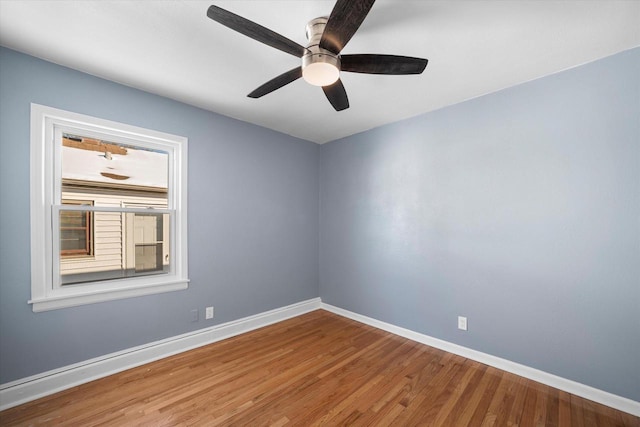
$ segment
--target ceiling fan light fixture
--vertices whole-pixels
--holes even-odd
[[[304,66],[302,73],[304,80],[310,84],[316,86],[327,86],[336,82],[339,77],[339,69],[333,64],[329,62],[315,62]]]

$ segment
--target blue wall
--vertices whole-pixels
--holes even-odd
[[[323,301],[361,314],[562,376],[597,388],[640,401],[640,124],[640,48],[421,116],[323,145],[321,151],[320,294]],[[469,332],[457,331],[457,315],[468,316]]]
[[[314,144],[84,74],[2,48],[0,56],[0,384],[109,353],[276,308],[318,296],[318,172],[319,146]],[[191,282],[188,290],[33,314],[27,301],[30,297],[29,146],[30,106],[32,102],[106,119],[189,137],[189,273]],[[215,320],[190,323],[190,310],[195,308],[202,310],[209,305],[215,305]]]

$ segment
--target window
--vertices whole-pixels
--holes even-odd
[[[60,223],[60,251],[61,257],[82,256],[91,256],[93,246],[92,243],[93,239],[92,234],[92,213],[89,211],[65,211],[61,212]],[[62,200],[62,205],[85,205],[89,206],[93,205],[93,201],[67,200]]]
[[[188,285],[187,266],[186,182],[187,142],[185,138],[32,104],[31,143],[31,223],[32,297],[33,311],[40,311],[162,292],[186,289]]]

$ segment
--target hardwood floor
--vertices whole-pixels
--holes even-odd
[[[388,426],[423,425],[448,426],[640,426],[638,418],[503,371],[393,335],[322,310],[318,310],[274,325],[101,379],[1,412],[0,425],[146,426],[202,425],[261,426],[369,425]]]

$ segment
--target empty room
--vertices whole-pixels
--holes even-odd
[[[420,0],[30,1],[0,0],[0,425],[129,426],[335,426],[640,426],[640,0]]]

